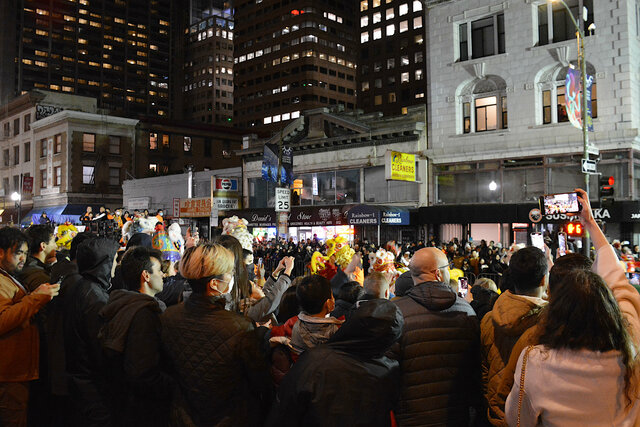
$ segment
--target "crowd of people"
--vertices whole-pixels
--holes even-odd
[[[577,190],[582,208],[580,216],[594,243],[595,261],[574,252],[559,258],[537,248],[451,242],[440,249],[433,242],[399,245],[389,241],[385,251],[364,241],[349,247],[337,239],[329,245],[314,238],[301,243],[255,241],[239,226],[208,242],[189,235],[178,262],[153,246],[156,240],[146,233],[134,233],[122,249],[118,241],[86,231],[75,236],[68,251],[58,251],[53,230],[47,225],[33,225],[25,231],[8,227],[0,229],[0,426],[20,426],[639,426],[640,420],[638,351],[640,344],[640,294],[630,285],[618,256],[595,221],[584,192]],[[457,270],[471,280],[469,293],[458,287]],[[377,269],[390,251],[394,269]],[[295,271],[301,261],[311,267]]]

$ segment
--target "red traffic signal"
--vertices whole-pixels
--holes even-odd
[[[575,236],[579,237],[583,235],[583,227],[581,223],[571,223],[567,224],[566,229],[567,235],[571,236]]]
[[[601,200],[605,197],[612,197],[616,191],[614,189],[615,179],[612,175],[608,177],[600,177],[599,182],[599,197]]]

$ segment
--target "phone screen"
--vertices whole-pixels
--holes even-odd
[[[468,282],[467,278],[462,277],[458,279],[458,285],[459,283],[458,290],[459,294],[464,298],[467,295],[468,291]]]
[[[576,192],[569,193],[551,194],[542,196],[542,200],[541,207],[544,215],[548,215],[572,213],[577,213],[582,209]]]
[[[559,233],[558,236],[558,256],[562,256],[566,255],[567,251],[566,246],[566,235],[563,233]]]
[[[544,241],[542,233],[532,233],[531,236],[532,245],[538,248],[543,251],[544,251]]]

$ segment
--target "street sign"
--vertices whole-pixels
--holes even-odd
[[[594,146],[590,145],[588,145],[586,151],[589,154],[595,156],[599,156],[600,152],[598,148]]]
[[[290,188],[283,188],[277,187],[275,194],[275,212],[290,212]]]
[[[593,160],[582,159],[582,173],[591,174],[597,174],[596,164],[597,163]]]

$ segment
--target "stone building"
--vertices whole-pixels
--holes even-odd
[[[569,67],[577,67],[577,47],[574,25],[561,3],[535,0],[513,2],[494,0],[433,2],[427,9],[428,106],[429,142],[428,156],[433,168],[430,203],[454,206],[465,204],[532,204],[541,194],[565,192],[584,185],[584,176],[581,172],[583,145],[582,133],[568,122],[565,104],[565,77]],[[609,2],[586,0],[566,0],[587,36],[584,40],[588,74],[593,77],[593,120],[595,132],[589,132],[590,143],[600,150],[598,172],[615,178],[615,205],[609,209],[617,219],[607,224],[609,232],[616,236],[637,237],[640,229],[631,216],[640,206],[629,204],[640,196],[640,159],[638,129],[640,125],[640,70],[639,66],[640,38],[639,3],[628,0]],[[526,215],[513,215],[494,221],[503,224],[500,234],[506,242],[515,222],[528,222]],[[591,200],[597,200],[599,176],[592,176],[589,189]],[[435,222],[425,209],[422,222]],[[583,6],[588,10],[586,23],[582,19]],[[471,217],[470,222],[487,221]]]

